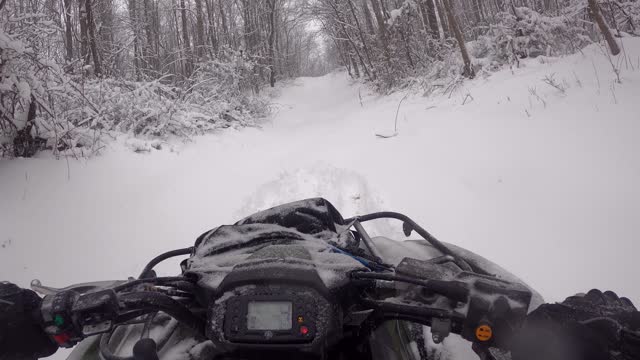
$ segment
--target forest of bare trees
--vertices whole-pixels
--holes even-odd
[[[164,137],[172,135],[183,137],[226,127],[251,125],[255,119],[267,113],[269,105],[260,94],[262,86],[274,86],[277,80],[308,74],[320,74],[328,71],[318,52],[315,34],[307,29],[303,3],[298,1],[270,0],[260,1],[188,0],[1,0],[0,5],[0,51],[2,58],[0,96],[0,156],[30,156],[40,148],[50,148],[55,152],[82,156],[100,151],[102,138],[111,132]]]
[[[484,66],[496,66],[517,63],[519,58],[534,57],[541,55],[556,56],[575,52],[587,44],[604,36],[614,56],[620,52],[615,36],[636,35],[639,17],[637,1],[611,0],[415,0],[408,1],[391,0],[317,0],[311,5],[320,19],[324,32],[329,35],[339,59],[353,77],[362,77],[375,82],[384,90],[407,82],[408,78],[434,73],[436,78],[444,76],[441,72],[452,69],[442,65],[455,53],[458,59],[454,65],[454,71],[470,79]]]
[[[250,71],[261,80],[273,81],[277,72],[287,77],[296,76],[316,65],[311,63],[310,51],[311,37],[302,24],[302,5],[295,1],[269,0],[262,1],[186,0],[4,0],[2,16],[8,34],[15,33],[18,28],[35,26],[48,33],[39,35],[41,42],[39,49],[47,52],[49,57],[66,67],[65,72],[78,75],[81,69],[85,76],[113,78],[126,77],[140,81],[164,78],[178,83],[192,77],[202,63],[209,61],[242,61],[251,63]]]
[[[350,76],[369,82],[380,92],[441,78],[473,78],[479,72],[519,63],[519,58],[571,54],[591,42],[605,39],[613,55],[620,53],[616,37],[638,35],[640,8],[638,0],[0,0],[0,156],[30,156],[44,147],[58,154],[85,156],[99,151],[105,134],[124,133],[163,138],[170,136],[183,137],[231,126],[248,126],[268,112],[268,102],[261,93],[264,87],[272,87],[279,81],[304,75],[317,76],[343,66]]]

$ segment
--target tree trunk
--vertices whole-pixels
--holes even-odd
[[[600,11],[599,5],[596,0],[588,0],[589,9],[592,17],[596,22],[609,46],[610,50],[613,55],[617,55],[620,53],[620,49],[617,43],[603,17]]]
[[[218,50],[218,42],[215,23],[214,12],[212,6],[211,0],[205,0],[206,9],[207,13],[208,21],[209,32],[209,36],[212,48],[216,54]]]
[[[89,38],[89,42],[94,65],[94,74],[98,76],[102,76],[102,68],[97,46],[97,42],[95,34],[95,24],[93,12],[93,6],[91,2],[93,0],[86,0],[85,5],[86,5],[87,21],[88,32]]]
[[[284,66],[282,57],[281,30],[283,29],[282,14],[285,11],[281,8],[276,8],[275,17],[275,29],[276,29],[274,37],[274,47],[276,51],[276,55],[274,61],[276,66],[276,70],[280,75],[284,74]]]
[[[155,66],[156,70],[160,73],[162,71],[161,66],[161,57],[160,59],[161,43],[160,41],[161,25],[159,8],[159,4],[157,0],[154,0],[153,3],[154,4],[153,11],[153,28],[154,44]],[[169,25],[172,19],[168,19],[167,25]]]
[[[172,31],[175,35],[175,39],[176,49],[181,49],[170,54],[172,60],[171,65],[172,69],[172,73],[177,77],[179,73],[184,73],[184,62],[180,58],[182,51],[182,43],[180,33],[180,26],[178,20],[178,15],[177,11],[172,11],[173,27]],[[175,4],[176,10],[178,6],[177,0],[176,0]],[[174,3],[172,0],[172,6]]]
[[[186,11],[185,0],[180,0],[181,14],[182,31],[183,39],[183,44],[185,60],[185,77],[190,77],[192,72],[192,60],[190,43],[188,31],[187,16]]]
[[[136,7],[136,0],[129,0],[128,7],[129,5],[129,13],[130,21],[133,33],[133,40],[134,50],[133,59],[135,76],[137,81],[141,81],[140,68],[139,54],[138,31],[138,23]]]
[[[358,67],[357,62],[352,56],[349,56],[349,58],[351,62],[351,66],[353,69],[354,76],[355,78],[359,78],[360,76],[360,72]]]
[[[196,20],[196,49],[195,53],[198,58],[202,58],[204,54],[204,25],[202,4],[202,0],[195,0]]]
[[[440,36],[436,14],[435,10],[435,6],[432,0],[420,0],[419,5],[425,26],[429,29],[432,36],[436,39],[440,38]]]
[[[155,71],[159,70],[156,64],[156,59],[154,53],[154,42],[152,25],[152,11],[150,8],[150,2],[153,0],[143,0],[143,5],[144,9],[143,16],[143,20],[145,31],[146,39],[144,47],[144,56],[147,68],[151,68]]]
[[[71,0],[64,0],[65,24],[65,37],[66,59],[70,63],[73,59],[73,42],[72,31],[71,8]]]
[[[483,0],[475,0],[477,9],[479,16],[480,21],[485,21],[485,11],[484,7]]]
[[[367,0],[361,0],[361,4],[362,10],[364,14],[366,27],[367,27],[367,30],[370,35],[374,35],[375,31],[370,11],[367,2]]]
[[[357,56],[362,66],[365,73],[369,78],[373,79],[373,78],[361,54],[356,43],[352,39],[345,25],[346,23],[345,19],[342,18],[340,10],[338,7],[338,1],[329,1],[329,3],[331,6],[335,13],[336,23],[340,26],[340,30],[338,31],[338,35],[340,38],[347,39],[353,50]]]
[[[481,14],[480,5],[478,1],[479,0],[472,0],[472,10],[475,22],[475,24],[476,24],[480,23],[481,19]]]
[[[94,21],[98,19],[100,20],[96,25],[97,35],[96,33],[97,42],[99,45],[103,76],[111,76],[114,68],[116,58],[110,50],[114,47],[114,24],[114,7],[113,0],[94,0],[94,6],[92,10]]]
[[[228,40],[229,32],[224,11],[223,2],[225,0],[218,0],[221,23],[223,32],[223,33]],[[228,43],[230,42],[229,40]]]
[[[443,0],[443,4],[446,12],[450,28],[453,32],[460,49],[464,64],[464,68],[463,75],[469,78],[473,78],[475,75],[474,71],[471,65],[470,57],[466,48],[464,37],[458,25],[454,15],[451,7],[450,0]]]
[[[341,33],[337,34],[342,38],[346,38],[363,66],[363,70],[368,77],[371,78],[371,74],[370,74],[368,69],[365,65],[364,61],[356,45],[348,34],[346,28],[344,24],[344,22],[339,19],[338,18],[338,22],[340,25],[341,29]],[[338,11],[336,8],[336,12]]]
[[[88,62],[89,58],[88,45],[87,24],[86,2],[90,0],[79,0],[79,14],[80,30],[81,52],[81,57],[84,63]]]
[[[42,146],[42,142],[38,138],[34,138],[31,133],[35,121],[37,106],[35,97],[31,94],[31,98],[26,119],[25,125],[22,129],[18,130],[16,135],[13,140],[13,149],[15,157],[23,157],[28,158],[33,156]],[[0,5],[2,5],[1,1]]]
[[[354,4],[353,6],[352,0],[347,0],[357,28],[367,60],[371,69],[371,73],[374,80],[376,78],[375,69],[371,60],[370,52],[364,35],[356,14]]]
[[[268,40],[269,52],[269,63],[270,75],[269,79],[271,88],[275,86],[276,79],[275,60],[274,42],[276,29],[275,28],[275,0],[268,0],[269,12],[269,36]]]
[[[343,43],[342,41],[338,42],[337,37],[333,31],[332,31],[329,36],[335,45],[338,54],[341,60],[345,66],[349,75],[349,76],[353,78],[353,75],[351,69],[351,65],[353,61],[350,55],[346,53],[343,46],[340,45]],[[288,37],[287,39],[287,44],[288,42]],[[289,52],[284,52],[287,53]]]
[[[387,47],[386,32],[386,26],[383,13],[378,2],[378,0],[371,0],[371,2],[374,13],[378,26],[378,31],[381,39],[382,39],[384,48],[385,47]]]
[[[405,54],[408,62],[411,68],[415,67],[414,63],[412,59],[410,50],[409,45],[408,35],[405,35],[405,32],[401,27],[400,32],[401,40],[404,42],[405,46]]]
[[[251,15],[249,9],[249,5],[251,0],[242,0],[243,13],[244,31],[245,50],[248,56],[252,55],[253,45],[253,38],[252,34],[253,30],[251,26],[252,21],[251,20]]]
[[[371,0],[371,2],[374,13],[378,26],[378,30],[379,38],[383,51],[386,61],[388,67],[391,67],[391,59],[389,51],[388,41],[385,21],[384,16],[379,3],[378,4],[378,0]]]
[[[442,6],[442,1],[445,1],[443,0],[434,0],[435,3],[438,11],[438,14],[443,31],[443,35],[445,39],[450,37],[451,36],[449,26],[443,5]]]

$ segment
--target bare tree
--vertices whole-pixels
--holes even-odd
[[[204,54],[204,25],[202,4],[202,0],[195,0],[196,22],[195,51],[197,57],[202,58]]]
[[[434,0],[437,9],[438,15],[443,31],[444,36],[445,38],[450,37],[450,31],[449,24],[447,20],[447,15],[445,14],[446,12],[442,4],[444,0]]]
[[[620,48],[617,43],[610,30],[604,18],[601,13],[600,8],[596,0],[588,0],[589,9],[592,17],[594,19],[603,35],[609,47],[612,54],[617,56],[620,52]]]
[[[80,37],[81,47],[80,45],[81,53],[80,51],[81,57],[85,63],[89,60],[88,44],[87,17],[87,12],[86,5],[88,0],[79,0],[78,5],[79,3],[79,11],[80,33]]]
[[[136,80],[140,81],[141,79],[140,65],[139,50],[139,38],[138,23],[136,0],[128,0],[129,19],[131,26],[133,37],[133,59],[134,71]]]
[[[98,51],[97,41],[95,33],[95,24],[93,12],[93,7],[92,0],[85,0],[87,19],[88,34],[91,53],[94,65],[94,73],[99,76],[103,75],[102,74],[102,69],[100,57]]]
[[[270,69],[269,78],[269,82],[271,87],[275,86],[276,79],[275,60],[275,35],[276,31],[275,26],[275,12],[276,0],[267,0],[268,5],[269,17],[269,37],[268,41],[269,51],[269,71]]]
[[[435,6],[433,0],[422,0],[418,2],[418,3],[426,30],[427,26],[433,38],[440,38],[438,24],[436,16]]]
[[[72,28],[73,26],[71,18],[71,0],[64,0],[63,6],[65,23],[65,38],[66,60],[70,63],[73,59],[73,45]]]
[[[471,65],[471,62],[469,54],[467,50],[464,37],[458,25],[452,9],[451,7],[450,0],[443,0],[443,3],[450,27],[453,32],[460,49],[463,60],[464,66],[463,75],[469,78],[472,78],[476,75]]]
[[[185,77],[189,77],[193,71],[192,66],[192,56],[190,43],[189,36],[187,18],[187,12],[185,2],[185,0],[180,0],[180,8],[182,28],[183,45],[184,53],[184,73]]]
[[[368,33],[372,35],[375,34],[375,31],[369,7],[368,8],[367,0],[361,0],[361,5],[362,11],[364,15],[366,28],[367,28]]]

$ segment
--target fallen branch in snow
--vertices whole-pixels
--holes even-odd
[[[601,85],[597,69],[595,64],[593,60],[591,60],[592,65],[594,70],[594,73],[596,77],[598,88],[597,94],[600,94]]]
[[[555,74],[548,74],[550,75],[546,75],[544,79],[542,79],[543,82],[552,87],[558,90],[561,94],[565,95],[566,93],[566,87],[565,85],[558,82],[555,78]]]
[[[390,135],[383,135],[376,133],[376,136],[380,138],[387,138],[394,137],[398,135],[397,128],[397,121],[400,108],[403,101],[408,97],[409,93],[408,93],[403,96],[403,97],[398,104],[395,116],[394,125],[394,133]]]
[[[617,105],[618,103],[617,97],[615,91],[615,82],[612,82],[610,86],[610,89],[613,97],[614,103],[615,104]]]
[[[444,91],[444,93],[445,95],[448,91],[449,93],[448,98],[451,98],[452,95],[455,90],[462,84],[463,80],[461,76],[458,76],[450,83]]]
[[[390,138],[394,137],[398,135],[395,131],[393,134],[390,134],[388,135],[376,133],[375,135],[379,138],[385,138],[383,139]]]
[[[573,73],[573,74],[577,84],[581,89],[583,86],[581,81],[575,72],[574,70]]]
[[[465,105],[468,98],[472,99],[471,100],[470,102],[475,100],[474,99],[473,96],[469,93],[468,92],[463,100],[462,106],[463,105]]]
[[[622,83],[620,76],[620,64],[615,64],[613,60],[612,55],[601,45],[599,45],[599,47],[602,52],[605,56],[609,62],[612,68],[613,73],[616,75],[616,80],[618,83]]]

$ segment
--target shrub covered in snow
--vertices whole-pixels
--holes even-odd
[[[32,27],[0,26],[0,157],[29,156],[42,149],[51,149],[57,154],[72,154],[76,156],[88,156],[101,149],[105,137],[126,133],[145,138],[188,137],[222,128],[253,125],[255,118],[263,116],[267,110],[266,99],[253,94],[255,89],[251,89],[251,63],[236,62],[234,54],[220,60],[200,63],[190,78],[176,85],[168,76],[145,82],[137,82],[124,79],[85,77],[86,69],[62,68],[38,48],[58,30],[52,23],[39,16],[32,16]]]
[[[514,13],[502,12],[497,15],[499,20],[497,25],[490,25],[488,32],[480,37],[471,46],[472,55],[477,59],[487,59],[485,63],[491,70],[503,65],[517,62],[519,58],[536,57],[541,55],[548,56],[556,56],[574,53],[591,42],[584,28],[571,21],[566,16],[552,17],[542,15],[528,7],[514,8]]]

